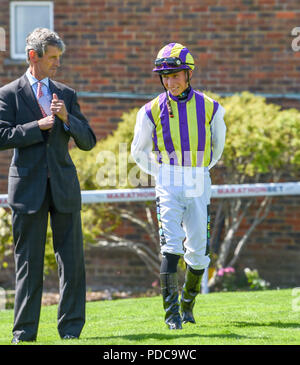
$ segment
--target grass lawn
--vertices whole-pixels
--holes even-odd
[[[63,344],[82,345],[175,345],[300,345],[300,309],[292,305],[297,299],[292,293],[292,289],[249,292],[231,292],[213,293],[198,296],[194,311],[197,323],[183,325],[183,330],[171,331],[167,328],[163,321],[162,298],[158,297],[92,302],[87,303],[86,322],[79,340],[64,341],[60,339],[56,327],[57,305],[42,307],[38,336],[36,345],[59,345]],[[13,310],[0,311],[0,345],[10,345],[13,317]]]

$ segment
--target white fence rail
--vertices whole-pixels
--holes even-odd
[[[227,198],[244,197],[271,196],[300,195],[300,182],[284,182],[282,183],[269,183],[247,184],[223,185],[212,185],[212,198]],[[95,190],[83,191],[81,192],[83,204],[103,203],[126,202],[144,201],[155,200],[155,192],[154,188],[137,188],[135,189],[123,189],[101,190]],[[4,207],[8,207],[7,198],[7,194],[0,194],[0,206]]]

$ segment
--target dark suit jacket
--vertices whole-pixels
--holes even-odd
[[[59,99],[63,99],[69,114],[69,131],[65,130],[62,121],[57,117],[50,133],[41,132],[37,121],[43,117],[27,77],[23,75],[22,77],[0,88],[0,150],[15,148],[9,171],[8,184],[8,203],[14,211],[22,213],[34,213],[40,208],[44,198],[47,184],[48,175],[50,175],[50,185],[55,206],[58,211],[66,213],[81,209],[81,199],[80,188],[76,170],[68,151],[68,143],[71,136],[79,148],[86,151],[92,149],[96,142],[96,138],[87,121],[80,110],[75,91],[61,83],[49,80],[49,87],[52,94],[56,93]]]

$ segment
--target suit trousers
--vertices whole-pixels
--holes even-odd
[[[40,314],[43,285],[43,277],[45,246],[48,223],[48,217],[50,212],[50,220],[53,236],[53,246],[58,267],[60,298],[58,308],[58,333],[62,338],[67,334],[79,337],[85,322],[85,301],[86,290],[83,245],[80,210],[70,213],[62,213],[56,210],[52,199],[50,183],[48,178],[46,194],[41,207],[36,213],[26,214],[13,211],[13,233],[15,246],[16,294],[15,299],[13,335],[21,340],[29,341],[36,339]]]

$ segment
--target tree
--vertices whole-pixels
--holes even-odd
[[[0,270],[9,268],[9,257],[13,254],[14,248],[13,244],[12,225],[12,215],[10,209],[5,209],[0,207],[0,264]],[[52,233],[48,226],[48,229],[46,239],[44,271],[46,275],[48,273],[55,268],[57,268],[52,246]]]
[[[137,254],[152,274],[159,278],[160,260],[160,251],[158,231],[156,226],[155,211],[153,202],[145,202],[147,203],[99,204],[85,205],[82,212],[83,230],[86,243],[104,249],[123,249]],[[82,190],[130,188],[151,185],[151,177],[140,171],[130,155],[131,142],[133,138],[134,128],[138,109],[134,109],[123,115],[117,129],[104,139],[98,142],[95,147],[89,154],[84,156],[79,149],[75,148],[70,152],[77,169]],[[132,224],[138,229],[146,233],[149,239],[145,243],[140,240],[128,239],[116,233],[119,226],[127,223]],[[138,207],[138,215],[136,210]]]
[[[294,109],[283,110],[277,105],[267,103],[263,97],[256,96],[248,92],[224,98],[208,93],[212,97],[220,102],[226,109],[225,119],[227,127],[226,145],[220,165],[225,169],[224,183],[232,184],[253,183],[261,181],[279,181],[283,173],[293,174],[300,163],[300,142],[298,138],[300,127],[300,112]],[[154,203],[143,204],[145,210],[144,219],[134,213],[135,204],[128,204],[121,207],[111,204],[85,207],[83,217],[85,229],[91,243],[93,238],[96,245],[103,247],[121,247],[126,248],[138,254],[152,272],[159,276],[159,240],[156,230],[156,222],[153,217]],[[75,160],[83,189],[116,188],[132,187],[132,181],[139,181],[141,185],[149,186],[149,177],[141,172],[130,158],[130,145],[132,141],[137,109],[123,115],[122,120],[119,124],[117,130],[105,139],[99,142],[88,159],[82,158],[79,150],[74,150],[72,156]],[[217,269],[236,265],[243,249],[251,234],[268,214],[272,200],[269,196],[261,199],[244,198],[219,201],[212,236],[214,237],[224,221],[224,238],[220,245],[215,264]],[[129,221],[147,232],[150,238],[148,242],[135,242],[131,240],[127,240],[113,233],[116,227],[124,220]],[[247,231],[237,243],[235,237],[244,217],[250,218],[251,207],[255,204],[259,204]],[[211,288],[216,285],[219,278],[215,274],[209,283]],[[138,179],[129,179],[130,176],[138,176]],[[97,240],[98,235],[103,239]]]
[[[255,183],[261,181],[278,182],[282,177],[283,173],[293,177],[300,164],[300,113],[296,109],[282,110],[279,106],[272,104],[267,104],[263,97],[255,96],[247,91],[240,95],[236,95],[226,98],[221,101],[225,107],[226,111],[225,119],[227,127],[226,143],[222,160],[225,170],[225,183],[230,184]],[[268,215],[273,199],[267,196],[261,199],[246,198],[225,199],[218,205],[216,227],[224,222],[224,238],[220,247],[215,265],[217,269],[236,265],[243,249],[253,231]],[[245,216],[251,224],[241,239],[236,243],[235,236]],[[214,287],[220,279],[215,272],[209,283],[210,288]],[[250,209],[254,204],[258,204],[254,216],[249,219]]]
[[[265,99],[247,92],[224,98],[207,93],[222,104],[226,110],[225,120],[227,127],[226,143],[223,155],[219,164],[224,172],[224,183],[229,184],[255,183],[261,181],[279,182],[284,173],[292,177],[300,166],[300,112],[295,109],[283,110],[277,105],[266,103]],[[146,203],[100,204],[84,205],[82,213],[84,240],[87,245],[91,244],[107,249],[116,248],[128,250],[138,255],[152,273],[159,277],[160,255],[159,239],[155,214],[155,202]],[[95,148],[86,155],[77,148],[72,149],[71,154],[77,169],[82,190],[88,190],[128,188],[140,186],[152,186],[151,178],[139,170],[130,156],[130,147],[134,130],[137,108],[123,114],[117,129],[104,139],[98,142]],[[218,269],[236,265],[244,248],[252,233],[268,214],[272,201],[269,197],[256,199],[252,198],[226,199],[218,200],[212,233],[212,249],[215,249],[216,238],[222,229],[222,240],[216,253],[215,267]],[[136,226],[138,230],[147,234],[148,240],[143,242],[139,239],[126,238],[118,234],[118,227],[127,222]],[[12,252],[11,237],[6,235],[1,241],[0,250],[0,261],[5,253]],[[241,239],[237,243],[236,234],[245,217],[251,223]],[[214,274],[209,283],[211,289],[218,283],[219,277]],[[55,266],[53,256],[49,254],[49,268]],[[3,237],[8,232],[2,228]],[[51,240],[51,232],[47,240]]]
[[[2,267],[6,269],[8,265],[6,259],[8,256],[12,254],[12,246],[13,244],[11,228],[11,215],[9,211],[1,207],[0,208],[0,257],[0,261],[2,261]],[[0,268],[1,270],[1,265]]]
[[[160,263],[159,256],[159,240],[154,213],[152,202],[131,204],[125,203],[121,205],[111,204],[95,204],[83,206],[82,213],[84,244],[97,246],[106,249],[118,248],[128,250],[138,255],[154,275],[158,276]],[[149,178],[145,173],[141,173],[134,162],[130,157],[130,147],[133,134],[137,109],[133,109],[128,113],[124,113],[117,129],[106,138],[98,142],[95,148],[87,154],[82,154],[82,151],[75,147],[70,152],[77,169],[82,190],[91,190],[105,188],[128,188],[140,185],[149,186]],[[0,208],[0,260],[2,268],[7,268],[7,257],[13,254],[13,244],[11,221],[11,211]],[[129,222],[145,232],[149,238],[149,242],[142,242],[126,239],[115,232],[122,222]],[[45,273],[57,268],[52,246],[52,232],[49,226],[47,236],[45,258]],[[139,214],[144,210],[144,217],[139,217],[134,210],[139,205]]]

